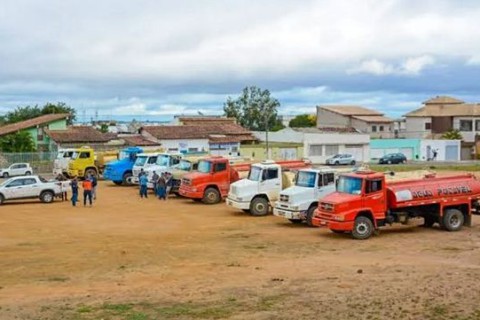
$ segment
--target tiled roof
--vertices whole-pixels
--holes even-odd
[[[354,128],[350,127],[321,127],[319,128],[293,128],[291,129],[298,132],[309,133],[360,133],[359,131]]]
[[[127,136],[122,136],[118,138],[121,139],[125,141],[126,145],[131,146],[157,146],[160,144],[159,143],[149,140],[143,136],[139,135],[131,135]]]
[[[437,96],[435,97],[430,99],[424,102],[425,105],[434,104],[463,104],[464,102],[464,101],[448,96]]]
[[[46,134],[54,141],[58,143],[79,143],[83,142],[94,143],[102,143],[107,142],[115,138],[109,134],[104,134],[92,127],[88,126],[74,126],[69,128],[66,130],[46,130]]]
[[[433,105],[429,104],[423,107],[412,111],[406,114],[405,117],[440,117],[444,116],[449,117],[461,116],[474,117],[480,116],[480,104],[460,104],[438,105]]]
[[[179,117],[178,119],[181,124],[186,125],[203,125],[222,124],[233,124],[237,123],[235,118],[215,117]]]
[[[364,116],[368,115],[373,116],[377,115],[382,117],[383,113],[363,107],[359,106],[347,105],[327,105],[325,106],[318,106],[318,108],[324,109],[335,113],[347,116]]]
[[[61,114],[51,114],[45,115],[24,121],[3,126],[0,127],[0,136],[26,129],[38,126],[38,125],[47,124],[54,121],[62,119],[68,119],[71,115],[67,113],[63,113]]]
[[[257,140],[252,136],[251,132],[245,129],[239,125],[230,123],[231,124],[214,124],[207,126],[200,125],[200,126],[189,125],[169,126],[147,126],[140,128],[157,139],[162,140],[187,139],[209,139],[213,135],[217,135],[236,136],[243,141],[250,141]]]
[[[383,116],[353,116],[354,119],[357,119],[365,122],[374,123],[392,123],[394,120],[390,118]]]

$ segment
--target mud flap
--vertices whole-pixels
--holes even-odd
[[[466,216],[465,214],[464,222],[464,226],[469,227],[473,226],[472,225],[472,216],[467,214]]]

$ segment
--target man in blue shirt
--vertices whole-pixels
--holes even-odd
[[[146,175],[142,175],[139,177],[140,191],[140,195],[142,199],[143,197],[148,198],[147,192],[147,188],[148,178]]]

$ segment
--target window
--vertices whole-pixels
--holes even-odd
[[[425,123],[425,130],[431,130],[431,124],[432,123],[429,122]]]
[[[475,120],[475,123],[476,131],[480,131],[480,120]]]
[[[337,145],[326,145],[325,148],[325,154],[326,156],[330,156],[333,155],[338,154],[339,150],[339,146]]]
[[[473,127],[472,120],[460,120],[460,131],[473,131]]]
[[[368,180],[366,186],[367,190],[366,191],[367,194],[377,192],[382,190],[382,180]]]
[[[334,183],[334,174],[332,173],[328,173],[323,175],[323,186],[326,186]]]
[[[178,148],[169,148],[168,151],[171,152],[178,152]]]
[[[214,166],[214,172],[221,172],[226,170],[227,166],[226,162],[221,162],[223,163],[216,163]]]
[[[379,126],[379,131],[382,131],[380,132],[384,131],[384,126]]]
[[[270,168],[263,170],[263,180],[267,180],[276,179],[278,178],[278,169],[276,168]]]
[[[188,152],[198,152],[198,148],[188,148]]]
[[[38,127],[37,130],[37,140],[39,141],[43,141],[44,133],[44,128],[42,127]]]
[[[17,179],[19,180],[15,180],[9,183],[6,187],[9,188],[14,187],[18,187],[23,185],[23,180],[25,179]]]
[[[198,170],[198,163],[194,163],[192,167],[192,170]]]
[[[79,158],[82,159],[86,159],[90,158],[90,152],[81,152]]]
[[[309,148],[309,156],[322,156],[323,154],[323,145],[310,145]]]
[[[22,184],[27,185],[31,185],[36,184],[36,180],[32,178],[30,178],[22,180],[25,182]]]
[[[375,126],[372,126],[372,132],[377,132],[377,126],[373,125]]]
[[[316,174],[313,172],[303,171],[299,171],[296,176],[295,183],[296,186],[312,188],[316,185],[315,184]],[[319,173],[319,183],[321,183],[321,176]]]
[[[157,161],[157,156],[152,156],[154,157],[149,157],[148,160],[148,162],[146,163],[151,164],[155,164]]]

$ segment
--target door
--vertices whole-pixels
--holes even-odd
[[[20,198],[24,197],[23,182],[24,179],[16,179],[7,184],[4,190],[4,194],[6,199],[13,199]]]
[[[216,182],[219,187],[220,191],[222,197],[227,195],[229,191],[230,185],[230,178],[229,173],[227,169],[227,162],[217,162],[219,163],[214,163],[213,170],[214,178],[212,182]]]
[[[371,159],[376,160],[380,159],[381,158],[385,155],[384,150],[385,149],[370,149],[370,155]]]
[[[334,173],[322,173],[324,174],[318,173],[317,191],[315,196],[316,200],[320,200],[327,195],[335,190],[335,178]]]
[[[282,160],[293,160],[297,159],[297,149],[295,148],[281,148],[280,151],[280,156]]]
[[[24,197],[36,197],[40,195],[40,191],[39,189],[40,187],[37,182],[35,178],[27,178],[23,179],[23,186],[22,188]]]
[[[400,151],[399,152],[403,154],[404,156],[405,154],[406,159],[409,160],[413,160],[413,148],[400,148]]]
[[[85,169],[88,167],[93,165],[93,156],[90,151],[81,151],[75,161],[77,165],[77,168],[81,169],[79,168]]]
[[[281,178],[282,180],[280,169],[277,167],[272,167],[268,168],[264,168],[262,171],[262,180],[259,186],[259,194],[266,194],[271,202],[276,201],[282,188],[282,183]]]
[[[452,146],[446,146],[445,153],[445,160],[448,161],[458,161],[458,146],[454,145],[450,145]]]
[[[386,204],[385,194],[384,187],[384,181],[381,179],[364,180],[364,195],[365,193],[364,202],[364,208],[371,208],[373,214],[376,219],[380,218],[381,219],[385,218]]]
[[[18,164],[13,164],[15,165],[10,166],[10,168],[9,172],[10,176],[17,176],[21,175],[21,171],[20,166],[22,165]]]
[[[361,145],[347,145],[345,149],[345,153],[347,154],[351,154],[355,160],[356,161],[360,162],[364,161],[363,152],[363,146]]]

